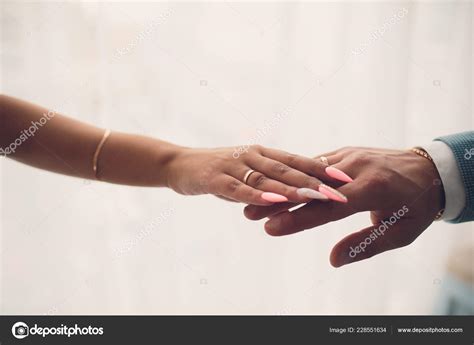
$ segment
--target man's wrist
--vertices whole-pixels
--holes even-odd
[[[434,190],[433,200],[437,201],[438,206],[437,208],[438,212],[434,219],[435,220],[441,220],[444,214],[445,208],[445,196],[444,187],[440,176],[436,166],[430,154],[425,150],[421,147],[415,147],[410,150],[430,162],[431,178],[432,187],[430,188]]]
[[[423,149],[431,156],[436,167],[443,185],[445,196],[445,210],[442,219],[447,220],[455,219],[463,210],[465,203],[465,192],[458,166],[453,153],[448,145],[440,141],[434,141],[429,144],[423,146]]]

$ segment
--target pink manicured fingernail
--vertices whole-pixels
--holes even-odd
[[[330,166],[325,168],[325,172],[331,177],[340,181],[345,182],[353,182],[353,179],[345,173],[342,171],[334,167]]]
[[[263,192],[261,196],[265,201],[274,202],[284,202],[288,201],[287,197],[284,196],[279,194],[268,192]]]
[[[333,188],[322,183],[319,187],[319,192],[320,192],[325,195],[330,199],[336,201],[344,203],[347,203],[348,200],[346,196],[341,193]]]

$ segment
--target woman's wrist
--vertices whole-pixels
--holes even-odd
[[[187,155],[193,151],[193,149],[186,147],[171,144],[164,152],[162,148],[158,148],[159,152],[160,151],[157,165],[159,172],[156,176],[159,176],[160,181],[159,185],[175,190],[175,181],[180,171],[182,172],[184,168],[182,165],[183,161],[183,156]]]

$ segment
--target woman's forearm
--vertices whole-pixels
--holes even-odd
[[[114,183],[142,186],[169,187],[168,180],[171,162],[178,157],[184,148],[167,142],[143,136],[113,132],[105,143],[100,154],[98,174],[100,179],[106,181]]]
[[[268,205],[272,203],[285,201],[298,202],[307,202],[314,199],[321,200],[332,199],[339,202],[346,202],[345,197],[334,197],[334,193],[324,194],[330,187],[321,183],[329,180],[323,164],[312,159],[256,145],[245,145],[238,147],[207,149],[195,149],[182,147],[156,139],[137,135],[113,132],[103,141],[105,130],[78,121],[33,104],[7,96],[0,96],[0,154],[32,166],[57,173],[89,179],[97,179],[113,183],[139,186],[168,187],[181,194],[189,195],[206,194],[213,194],[227,200],[243,202],[255,205]],[[99,153],[96,165],[95,157]]]
[[[104,134],[104,130],[55,113],[42,107],[10,97],[1,95],[0,100],[0,145],[3,155],[32,166],[67,175],[90,179],[96,178],[93,168],[93,156]],[[167,165],[182,151],[181,147],[159,140],[142,136],[113,132],[107,140],[101,150],[98,163],[98,176],[101,180],[121,184],[144,186],[167,186]]]

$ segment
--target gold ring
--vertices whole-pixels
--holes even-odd
[[[243,180],[244,183],[247,184],[247,182],[251,174],[255,172],[255,170],[251,169],[249,169],[245,174]]]
[[[323,156],[320,157],[321,163],[322,161],[325,165],[329,165],[329,163],[327,157]]]

